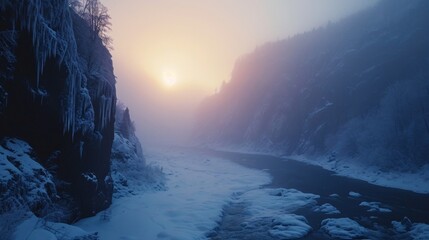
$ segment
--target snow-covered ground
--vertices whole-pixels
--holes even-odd
[[[234,194],[242,193],[254,189],[258,189],[261,185],[269,183],[272,178],[265,172],[246,168],[226,160],[213,157],[201,156],[173,149],[146,152],[147,163],[158,164],[167,175],[166,191],[149,191],[133,196],[116,199],[107,212],[103,212],[94,217],[81,220],[75,225],[89,232],[99,232],[100,239],[204,239],[206,233],[216,227],[222,216],[222,208],[231,201]]]
[[[283,158],[296,160],[323,167],[325,169],[333,171],[342,176],[363,180],[376,185],[401,189],[413,191],[417,193],[422,193],[426,194],[429,193],[429,163],[417,171],[413,172],[387,171],[382,171],[377,167],[360,164],[355,161],[341,160],[343,161],[330,161],[328,157],[313,158],[299,155],[297,156],[283,156]]]
[[[98,236],[96,233],[89,233],[85,231],[78,227],[62,223],[57,223],[46,221],[35,216],[30,212],[24,214],[25,220],[18,225],[13,236],[13,240],[46,240],[69,239],[77,239],[96,240]]]
[[[108,209],[91,218],[83,219],[72,226],[65,224],[48,222],[38,218],[30,213],[26,213],[25,221],[21,222],[15,230],[13,240],[61,239],[79,237],[83,239],[99,239],[103,240],[116,239],[130,240],[151,239],[185,240],[198,239],[229,239],[235,236],[227,235],[233,233],[237,236],[260,236],[267,239],[294,239],[303,237],[314,232],[321,234],[327,238],[352,239],[357,237],[374,239],[379,233],[372,229],[361,226],[359,220],[335,215],[341,212],[329,203],[318,205],[319,196],[311,193],[304,193],[298,190],[281,188],[261,188],[261,186],[270,182],[271,178],[266,171],[249,169],[227,160],[177,149],[158,149],[146,153],[147,163],[154,165],[158,165],[167,176],[165,190],[143,188],[139,191],[114,199],[113,205]],[[408,239],[429,239],[429,224],[413,223],[405,217],[402,221],[392,221],[392,234]],[[310,225],[305,216],[297,215],[296,210],[307,208],[313,211],[332,215],[321,221],[320,225]],[[385,208],[382,204],[377,202],[362,202],[359,206],[380,211]],[[230,223],[224,217],[231,213]],[[226,231],[221,232],[226,223]],[[232,206],[233,212],[227,209]],[[221,229],[214,233],[213,229]]]
[[[305,216],[293,214],[294,212],[302,208],[310,208],[314,206],[320,196],[314,194],[301,192],[295,189],[273,188],[265,188],[252,190],[236,196],[233,203],[237,206],[241,206],[242,211],[238,213],[235,211],[229,214],[229,220],[220,226],[221,232],[214,235],[216,239],[286,239],[296,239],[304,237],[313,229],[309,224]],[[233,227],[227,226],[235,221],[240,223]],[[233,236],[228,236],[229,233]]]

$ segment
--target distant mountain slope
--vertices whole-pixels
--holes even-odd
[[[218,93],[208,98],[202,105],[197,117],[195,135],[199,142],[224,145],[249,146],[258,150],[276,150],[288,154],[336,155],[386,167],[415,167],[429,162],[429,1],[421,0],[404,1],[396,0],[384,0],[376,6],[334,24],[281,41],[267,44],[258,48],[254,52],[239,59],[233,71],[231,81],[224,85]]]

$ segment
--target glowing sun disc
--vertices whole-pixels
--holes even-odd
[[[176,85],[177,81],[177,77],[173,73],[169,72],[164,72],[163,74],[162,81],[163,85],[167,87],[174,87],[172,86]]]

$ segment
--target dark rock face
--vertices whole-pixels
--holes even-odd
[[[267,44],[258,48],[252,53],[239,59],[233,71],[231,81],[223,86],[220,92],[206,100],[199,113],[195,134],[199,142],[244,145],[263,150],[272,149],[288,154],[303,154],[328,155],[332,152],[336,152],[338,157],[354,158],[376,164],[395,166],[411,164],[417,166],[427,163],[429,144],[429,109],[426,103],[429,101],[429,73],[428,69],[429,55],[429,35],[426,31],[429,27],[429,2],[420,0],[410,1],[381,1],[379,5],[337,23],[281,41]]]
[[[67,183],[58,188],[58,194],[71,195],[80,212],[75,214],[79,217],[92,215],[110,205],[112,196],[113,186],[110,176],[110,157],[114,133],[114,122],[116,99],[115,81],[110,53],[102,44],[101,40],[89,38],[89,27],[70,9],[66,0],[53,2],[44,0],[30,1],[6,1],[0,2],[0,77],[0,137],[13,137],[25,140],[31,145],[40,163],[51,171],[55,178]],[[92,51],[88,52],[89,47]]]

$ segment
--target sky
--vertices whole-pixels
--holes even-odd
[[[326,24],[330,21],[334,22],[362,9],[375,4],[378,0],[214,0],[100,0],[108,8],[112,19],[113,59],[117,80],[118,98],[129,107],[142,142],[149,142],[156,139],[172,140],[188,132],[192,122],[192,116],[202,98],[217,91],[222,82],[229,81],[236,59],[267,42],[281,40]]]

